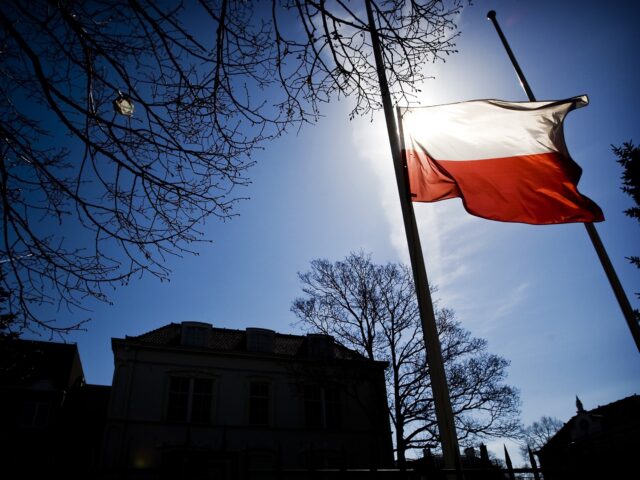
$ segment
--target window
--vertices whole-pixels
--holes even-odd
[[[193,388],[192,395],[192,402],[191,421],[195,423],[209,423],[211,419],[212,387],[212,379],[194,378],[192,381]]]
[[[324,389],[325,425],[328,428],[336,428],[340,427],[342,423],[341,418],[341,406],[339,390],[335,387],[328,387]]]
[[[339,390],[335,387],[322,387],[315,385],[306,385],[304,388],[304,401],[305,421],[306,427],[319,428],[337,428],[341,426],[341,407]]]
[[[183,322],[182,325],[181,341],[182,345],[197,347],[207,347],[209,342],[210,333],[213,327],[209,324],[198,322]]]
[[[332,336],[321,334],[307,334],[307,352],[310,357],[319,358],[334,358],[335,352],[334,340]]]
[[[322,401],[322,392],[320,386],[309,385],[304,387],[304,400],[305,422],[306,426],[318,428],[323,426]]]
[[[271,330],[258,328],[246,328],[247,340],[247,351],[251,352],[266,353],[273,353],[274,345],[275,332]]]
[[[254,381],[250,383],[249,398],[249,423],[253,425],[269,425],[270,401],[270,384],[265,381]]]
[[[211,423],[213,379],[170,376],[167,410],[167,420],[179,422],[204,423]]]
[[[35,428],[43,428],[47,426],[50,413],[50,404],[40,402],[28,401],[23,404],[20,416],[20,425],[24,427]]]

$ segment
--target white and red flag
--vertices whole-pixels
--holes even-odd
[[[563,121],[568,112],[588,104],[587,96],[579,96],[567,100],[534,102],[509,102],[494,100],[484,100],[429,107],[409,108],[402,112],[404,140],[411,196],[414,202],[432,202],[460,196],[467,211],[476,216],[499,221],[535,224],[551,224],[575,222],[595,222],[605,220],[601,209],[591,200],[578,192],[577,185],[582,170],[571,158],[564,142]]]

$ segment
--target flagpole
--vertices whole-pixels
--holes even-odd
[[[459,467],[459,450],[453,413],[438,334],[433,304],[430,293],[420,240],[407,182],[406,166],[403,161],[397,126],[385,71],[380,42],[374,18],[370,0],[365,0],[371,38],[376,65],[395,173],[416,291],[424,340],[430,372],[431,382],[445,468],[458,471]]]
[[[630,330],[638,351],[640,351],[640,326],[626,294],[623,288],[594,224],[590,222],[584,224],[589,237],[598,256],[603,268]],[[529,101],[537,101],[518,63],[502,30],[497,21],[495,11],[492,10],[487,13],[487,17],[493,24],[511,61],[520,82],[527,95]]]

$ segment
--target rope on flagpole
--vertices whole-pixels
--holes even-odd
[[[607,276],[609,282],[624,316],[638,350],[640,353],[640,326],[617,274],[612,264],[594,224],[590,222],[584,224],[585,228]],[[511,61],[520,82],[529,100],[533,102],[537,101],[524,75],[496,18],[496,12],[492,10],[487,13],[487,17],[493,24]]]
[[[412,268],[420,315],[424,341],[429,365],[436,415],[441,442],[445,469],[458,472],[460,468],[459,449],[453,413],[438,334],[433,304],[430,293],[420,240],[406,179],[406,167],[402,161],[401,147],[383,60],[380,40],[377,31],[370,0],[365,0],[372,45],[376,64],[378,77],[395,172]]]

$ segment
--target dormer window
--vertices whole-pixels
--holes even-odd
[[[268,353],[272,353],[274,345],[275,332],[271,330],[259,328],[246,328],[247,340],[247,351],[251,352]]]
[[[323,334],[307,334],[307,349],[309,357],[325,359],[330,359],[334,357],[334,340],[332,336]]]
[[[181,344],[186,346],[203,347],[208,347],[210,335],[212,328],[210,324],[199,322],[182,322],[181,340]]]

